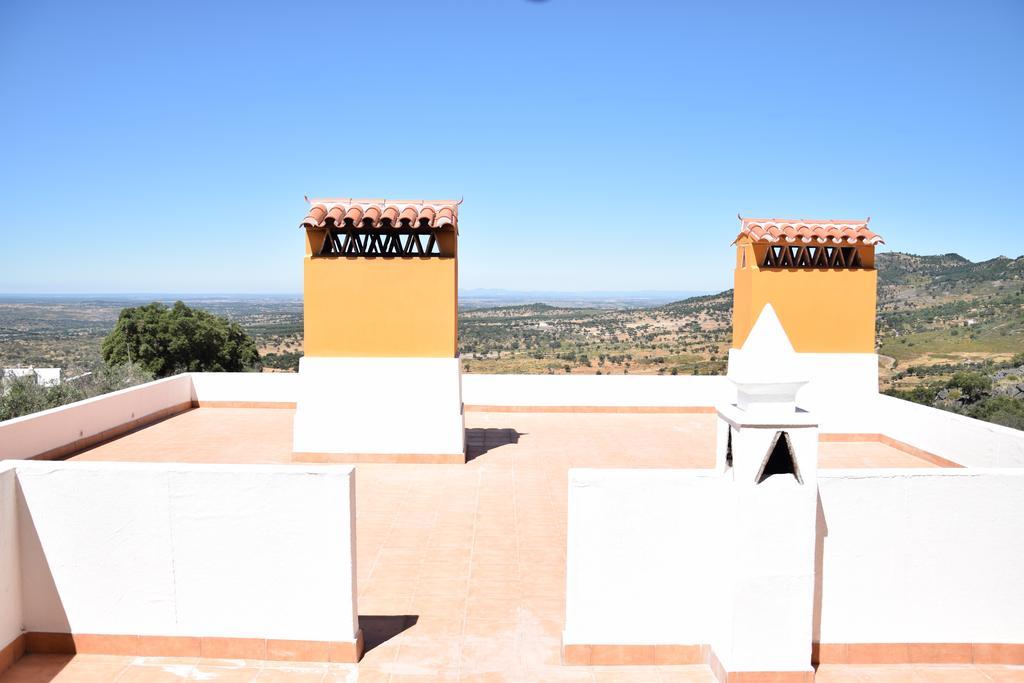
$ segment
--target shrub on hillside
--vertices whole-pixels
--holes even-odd
[[[959,391],[964,403],[974,403],[989,393],[992,387],[992,381],[990,377],[979,372],[965,371],[955,372],[946,385],[948,389]]]
[[[968,409],[965,413],[972,417],[1020,430],[1024,430],[1024,401],[1006,396],[995,396],[979,402]]]
[[[42,386],[38,384],[34,375],[0,378],[0,421],[10,419],[64,405],[102,394],[130,387],[152,380],[154,376],[137,365],[124,365],[118,366],[105,366],[96,371],[66,380],[60,384],[52,386]]]

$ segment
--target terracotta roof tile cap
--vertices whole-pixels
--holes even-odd
[[[388,224],[393,225],[399,221],[407,221],[417,227],[442,228],[448,226],[457,227],[458,219],[458,208],[462,200],[395,200],[380,198],[310,198],[305,199],[312,207],[306,217],[301,223],[302,228],[323,227],[328,216],[338,223],[341,217],[358,227],[380,227]]]
[[[768,242],[777,242],[783,239],[787,242],[794,242],[798,239],[803,242],[817,241],[823,243],[830,241],[834,243],[865,244],[873,245],[884,243],[882,237],[871,231],[867,226],[870,219],[860,220],[838,220],[755,218],[739,216],[741,223],[740,232],[736,239],[746,236],[755,241]]]

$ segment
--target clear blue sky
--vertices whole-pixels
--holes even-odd
[[[465,198],[461,216],[461,286],[559,290],[715,290],[730,286],[736,214],[847,218],[869,216],[889,249],[922,253],[958,252],[975,260],[1024,252],[1020,223],[1024,192],[1024,2],[1017,0],[930,2],[602,2],[595,0],[491,0],[386,2],[65,2],[0,1],[0,291],[299,292],[301,285],[303,195]]]

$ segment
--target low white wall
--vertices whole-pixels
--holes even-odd
[[[462,380],[463,401],[468,405],[495,406],[535,406],[558,407],[572,406],[649,407],[670,407],[713,406],[721,402],[735,401],[735,390],[731,382],[723,376],[654,376],[634,375],[630,376],[594,375],[498,375],[464,374]]]
[[[888,396],[880,395],[875,400],[874,411],[882,433],[968,467],[1024,467],[1024,432]]]
[[[1024,513],[1024,469],[820,470],[817,477],[820,500],[818,602],[814,615],[808,603],[807,624],[814,623],[814,640],[826,643],[1024,643],[1024,582],[1020,581],[1024,558],[1024,535],[1019,532]],[[621,644],[710,643],[717,648],[720,634],[730,627],[720,620],[729,611],[728,590],[730,526],[740,513],[727,488],[711,471],[570,469],[565,644]]]
[[[0,648],[1,650],[21,634],[22,622],[22,606],[18,538],[16,504],[15,472],[13,466],[0,463]]]
[[[574,469],[569,471],[569,490],[565,644],[706,644],[722,612],[718,585],[721,564],[714,559],[721,558],[723,481],[711,470],[652,470]]]
[[[462,379],[464,403],[474,406],[552,407],[709,407],[736,402],[736,388],[725,375],[702,376],[604,375],[503,375],[465,374]],[[858,433],[875,433],[879,431],[872,409],[878,386],[877,359],[876,354],[798,354],[811,381],[797,396],[799,405],[816,412],[823,432]]]
[[[1024,512],[1024,470],[820,470],[819,490],[824,519],[823,572],[821,580],[820,643],[972,643],[1024,643],[1024,534],[1020,533]]]
[[[800,353],[799,362],[811,381],[797,393],[797,402],[800,407],[812,411],[819,421],[821,431],[828,433],[876,433],[880,431],[872,407],[878,394],[878,354]]]
[[[192,399],[199,401],[294,403],[298,401],[299,387],[299,375],[294,373],[200,372],[188,373],[192,381]]]
[[[177,375],[33,414],[0,422],[0,459],[26,459],[101,433],[162,410],[191,401],[193,380],[187,375]]]
[[[17,464],[22,586],[25,630],[92,634],[177,635],[337,641],[352,641],[357,630],[354,576],[354,469],[344,467],[65,462],[27,462]]]
[[[465,450],[463,407],[461,396],[461,361],[457,358],[340,358],[307,356],[300,360],[300,393],[293,424],[293,449],[297,452],[326,453],[371,453],[452,455],[461,457]]]

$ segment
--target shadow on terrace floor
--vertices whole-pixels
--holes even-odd
[[[363,630],[364,652],[368,652],[374,648],[393,638],[416,624],[418,620],[418,615],[360,615],[358,619],[359,627]]]
[[[467,463],[495,448],[506,445],[518,443],[520,437],[526,435],[513,428],[467,428],[466,433],[466,459]]]

